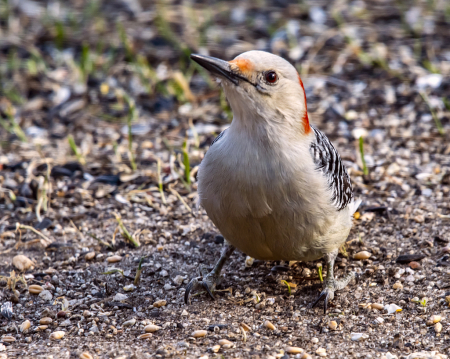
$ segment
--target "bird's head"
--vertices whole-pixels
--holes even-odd
[[[212,57],[193,54],[191,58],[214,75],[221,79],[221,82],[235,117],[242,121],[266,121],[273,124],[282,123],[288,127],[307,135],[311,131],[308,118],[305,92],[302,81],[296,69],[285,59],[267,52],[259,51],[249,51],[237,56],[234,60],[226,61]]]

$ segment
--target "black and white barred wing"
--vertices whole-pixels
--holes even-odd
[[[312,128],[315,135],[315,139],[311,145],[310,151],[318,170],[320,170],[327,179],[332,195],[331,201],[338,211],[344,209],[352,201],[353,193],[350,178],[344,165],[337,151],[325,134],[313,127]]]

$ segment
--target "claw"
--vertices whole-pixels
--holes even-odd
[[[319,302],[323,297],[324,300],[324,315],[326,315],[327,308],[328,302],[329,297],[330,295],[328,291],[329,290],[325,290],[323,291],[322,291],[317,300],[312,304],[312,308],[316,307]]]
[[[211,291],[210,290],[208,284],[203,281],[202,280],[202,284],[205,289],[209,295],[212,299],[213,300],[215,300],[215,298]]]
[[[184,300],[186,305],[190,304],[189,296],[190,292],[194,287],[198,285],[198,278],[195,278],[191,280],[187,286],[185,291]]]

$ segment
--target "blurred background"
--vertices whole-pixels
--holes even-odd
[[[14,193],[14,201],[3,193],[2,207],[12,209],[19,196],[24,207],[39,202],[39,190],[50,178],[79,177],[87,188],[100,182],[112,186],[94,193],[96,198],[117,194],[117,186],[126,182],[139,189],[152,184],[167,192],[167,184],[177,185],[182,196],[193,193],[198,165],[213,138],[231,123],[232,114],[225,98],[210,75],[188,58],[192,52],[214,56],[229,60],[242,52],[254,49],[269,51],[284,57],[296,66],[305,83],[310,119],[334,141],[354,176],[393,174],[402,172],[401,156],[409,159],[417,153],[416,165],[433,150],[446,155],[450,150],[442,139],[449,133],[450,53],[450,2],[443,0],[413,1],[300,1],[278,0],[241,1],[171,1],[167,0],[61,1],[0,0],[0,163],[7,179],[20,169],[21,176],[2,185]],[[56,184],[59,189],[70,192],[66,184]]]

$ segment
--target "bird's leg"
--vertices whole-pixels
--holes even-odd
[[[215,299],[213,293],[217,284],[223,266],[235,249],[235,247],[228,244],[226,244],[222,250],[220,258],[210,273],[206,268],[200,268],[201,276],[192,279],[186,287],[184,299],[186,304],[190,304],[189,295],[191,291],[203,288],[210,296],[213,300]]]
[[[328,302],[329,300],[333,300],[335,291],[345,288],[348,284],[355,276],[354,272],[349,273],[343,278],[339,280],[334,280],[334,264],[338,253],[338,249],[334,251],[326,254],[327,270],[327,274],[326,278],[324,282],[323,289],[317,300],[312,304],[313,309],[318,303],[322,299],[324,299],[324,314],[326,314]]]

